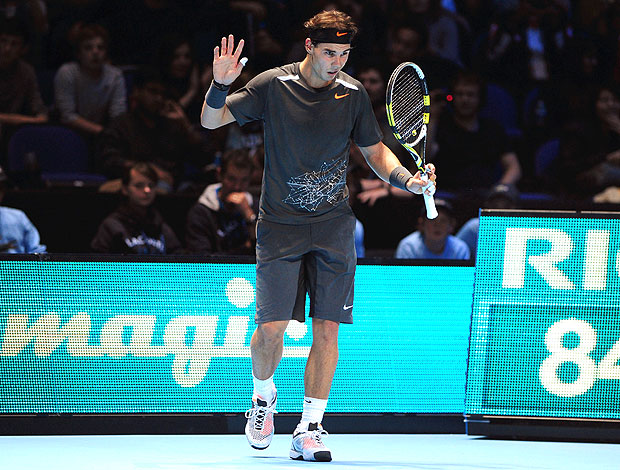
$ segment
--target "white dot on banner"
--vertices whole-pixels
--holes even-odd
[[[307,324],[296,321],[291,321],[288,326],[286,330],[286,334],[290,337],[296,340],[300,340],[306,335],[307,331]]]
[[[254,301],[255,295],[255,291],[253,286],[246,278],[233,278],[227,283],[225,292],[228,300],[234,305],[239,308],[246,308]]]

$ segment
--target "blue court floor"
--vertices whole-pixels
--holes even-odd
[[[334,461],[326,463],[292,461],[288,457],[290,436],[276,434],[271,446],[265,451],[255,451],[248,446],[243,435],[149,435],[0,437],[0,470],[191,470],[216,469],[234,470],[319,468],[339,469],[398,470],[410,469],[433,470],[548,470],[553,469],[574,470],[620,470],[620,445],[614,444],[495,440],[463,435],[330,435],[325,442],[331,448]]]

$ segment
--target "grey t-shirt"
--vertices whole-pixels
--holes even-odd
[[[127,102],[125,85],[122,70],[108,64],[104,64],[102,76],[96,80],[82,72],[78,63],[72,62],[63,65],[58,70],[54,79],[54,91],[56,105],[60,113],[62,123],[68,124],[80,116],[96,123],[106,125],[114,118],[127,111]]]
[[[365,147],[381,142],[382,135],[373,112],[369,97],[362,84],[343,72],[339,73],[334,82],[325,88],[315,89],[309,86],[301,75],[298,62],[266,71],[249,81],[247,85],[228,97],[227,105],[240,126],[251,121],[263,119],[265,132],[265,161],[259,217],[269,221],[287,224],[298,224],[324,220],[337,216],[348,210],[346,183],[346,176],[351,138],[358,146]]]

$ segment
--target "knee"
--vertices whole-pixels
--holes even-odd
[[[313,342],[328,346],[329,345],[337,345],[339,328],[339,323],[327,320],[313,320]]]
[[[266,344],[276,344],[283,341],[283,336],[286,329],[286,322],[269,322],[269,323],[258,324],[256,331],[258,337],[261,343]]]

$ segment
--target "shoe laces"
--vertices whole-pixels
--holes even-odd
[[[254,429],[262,430],[264,426],[264,422],[268,412],[275,414],[279,413],[275,409],[274,403],[270,406],[262,406],[257,404],[253,404],[255,405],[250,409],[245,412],[245,418],[254,418]]]
[[[311,439],[319,446],[323,446],[322,439],[322,435],[327,436],[329,435],[327,431],[325,431],[322,427],[315,430],[310,430],[306,431],[310,436]]]
[[[322,445],[322,435],[328,436],[328,432],[322,429],[319,430],[311,431],[311,435],[313,440],[314,440],[318,443],[316,444]]]

